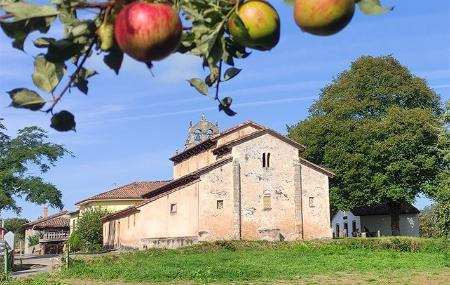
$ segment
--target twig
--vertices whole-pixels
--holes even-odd
[[[220,60],[219,65],[219,76],[216,86],[215,98],[213,99],[220,101],[219,98],[219,89],[221,80],[221,76],[222,72],[221,73],[222,67],[222,60]]]
[[[83,67],[84,64],[89,56],[91,52],[93,47],[95,44],[97,40],[97,34],[92,40],[85,54],[76,69],[70,77],[69,81],[63,89],[58,96],[55,97],[51,106],[44,112],[49,113],[53,113],[54,108],[62,98],[67,91],[71,86],[76,78],[76,77]]]
[[[81,3],[78,5],[73,8],[86,9],[91,8],[104,9],[108,7],[112,7],[116,4],[115,3],[114,1],[100,2],[93,1],[94,2]],[[15,16],[11,13],[7,13],[5,14],[0,16],[0,20],[6,20],[14,17]]]

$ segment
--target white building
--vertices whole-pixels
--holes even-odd
[[[333,216],[332,221],[333,237],[349,237],[356,236],[360,233],[365,232],[367,236],[378,236],[378,231],[381,236],[391,236],[391,218],[389,214],[389,209],[387,204],[378,204],[354,209],[350,211],[339,211]],[[400,216],[400,235],[405,236],[419,236],[419,220],[418,218],[419,210],[407,202],[401,205]]]

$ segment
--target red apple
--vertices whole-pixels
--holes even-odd
[[[355,0],[295,0],[294,5],[294,17],[296,22],[301,29],[306,32],[317,35],[331,35],[340,31],[349,23],[353,16],[355,8]]]
[[[146,62],[163,59],[176,50],[180,42],[182,33],[182,25],[177,11],[169,5],[164,4],[140,2],[133,2],[122,9],[116,17],[114,29],[115,34],[115,38],[121,50],[133,58],[139,61]]]

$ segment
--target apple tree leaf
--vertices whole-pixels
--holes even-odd
[[[227,81],[233,78],[237,75],[239,74],[242,69],[237,68],[233,67],[229,68],[225,71],[224,76],[224,80]]]
[[[9,94],[12,101],[11,104],[12,107],[19,108],[28,109],[34,111],[40,110],[44,106],[46,102],[37,92],[30,90],[26,88],[17,88],[6,92]]]
[[[203,80],[202,80],[198,78],[193,78],[189,80],[188,81],[192,87],[194,87],[197,91],[203,95],[207,96],[208,94],[208,87]]]
[[[360,10],[366,15],[372,16],[373,15],[377,15],[391,11],[395,8],[393,7],[383,7],[381,4],[380,0],[359,0],[357,3],[359,7]]]
[[[40,56],[36,57],[34,63],[34,72],[32,76],[33,81],[36,86],[42,90],[50,93],[54,91],[54,90],[60,82],[64,74],[65,68],[65,64],[60,62],[54,63],[47,60],[44,56],[40,55]]]

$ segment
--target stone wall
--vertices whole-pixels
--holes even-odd
[[[302,194],[303,222],[304,239],[332,238],[332,232],[330,222],[329,190],[329,180],[327,176],[320,172],[302,163],[301,165],[302,183]]]
[[[249,240],[258,239],[294,240],[299,238],[296,228],[294,193],[295,195],[294,178],[294,161],[298,154],[298,150],[286,143],[268,134],[266,134],[234,147],[232,151],[232,156],[239,161],[240,167],[241,201],[241,238]],[[270,162],[269,167],[263,167],[262,160],[263,153],[270,154]],[[269,205],[264,205],[265,200]]]
[[[226,240],[233,239],[233,190],[232,185],[233,181],[232,172],[232,163],[228,163],[211,171],[202,176],[199,185],[199,224],[198,233],[200,241],[219,240],[217,239]]]

